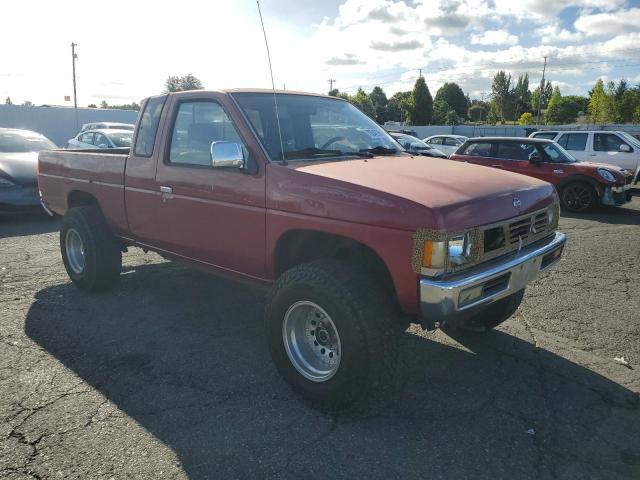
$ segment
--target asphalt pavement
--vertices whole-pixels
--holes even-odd
[[[266,349],[262,323],[264,292],[197,272],[135,249],[124,255],[125,266],[120,284],[114,291],[102,294],[83,294],[69,283],[58,250],[58,221],[42,216],[0,218],[0,478],[156,479],[167,478],[437,479],[442,478],[533,479],[640,478],[640,197],[626,207],[561,218],[561,229],[569,236],[565,256],[557,267],[531,285],[516,315],[490,334],[453,338],[440,331],[428,333],[413,325],[402,336],[403,361],[397,373],[404,385],[387,403],[366,405],[350,414],[329,416],[311,409],[293,394],[275,371]],[[614,357],[624,357],[630,366],[621,365]]]

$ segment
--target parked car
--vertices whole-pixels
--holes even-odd
[[[55,144],[44,136],[36,132],[18,129],[0,128],[0,213],[6,213],[25,210],[41,209],[37,186],[36,169],[39,151],[57,148]]]
[[[424,142],[437,149],[449,156],[455,152],[468,138],[468,137],[460,135],[435,135],[423,139]]]
[[[176,92],[144,100],[130,153],[55,151],[40,154],[39,183],[45,206],[63,216],[60,234],[62,261],[73,283],[85,291],[109,289],[120,279],[122,250],[136,246],[208,271],[270,287],[266,308],[265,329],[271,355],[280,374],[305,398],[326,409],[339,409],[372,393],[395,374],[394,359],[402,326],[408,319],[432,330],[437,326],[489,329],[510,317],[521,302],[525,286],[560,259],[566,237],[557,231],[559,207],[555,189],[545,181],[448,160],[415,161],[378,125],[347,101],[322,95],[246,90]],[[276,94],[279,116],[273,107]]]
[[[447,158],[447,156],[441,151],[432,147],[414,136],[404,134],[390,133],[390,134],[406,151],[415,155],[427,156],[437,158]]]
[[[577,159],[581,161],[594,161],[618,166],[634,173],[635,182],[640,181],[640,140],[625,132],[619,131],[539,131],[531,134],[530,138],[546,138],[555,141],[568,151]]]
[[[104,129],[100,130],[90,130],[79,134],[68,142],[67,149],[100,149],[123,148],[129,148],[131,144],[133,132],[128,130]]]
[[[577,161],[571,154],[555,142],[546,139],[514,137],[480,137],[468,139],[450,159],[465,162],[492,167],[538,178],[554,184],[559,192],[561,203],[565,209],[576,212],[588,211],[597,205],[622,205],[631,200],[630,189],[634,174],[624,169],[608,164]]]
[[[97,130],[112,129],[125,130],[134,131],[134,124],[123,123],[109,122],[94,122],[92,123],[83,124],[80,133],[90,130]]]

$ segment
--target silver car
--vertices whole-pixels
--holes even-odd
[[[133,132],[128,130],[108,129],[98,129],[79,133],[77,136],[69,140],[67,147],[69,149],[100,149],[123,148],[129,148],[131,144]]]
[[[443,152],[448,156],[454,153],[468,138],[468,137],[460,135],[445,134],[441,134],[428,137],[422,140],[426,143],[439,150]]]
[[[39,151],[58,148],[55,144],[39,133],[27,130],[4,128],[0,128],[0,213],[7,213],[33,209],[40,210],[41,208],[38,191],[36,171]]]
[[[112,129],[127,130],[134,131],[134,124],[123,123],[109,122],[94,122],[92,123],[83,124],[80,133],[90,130],[105,129]]]

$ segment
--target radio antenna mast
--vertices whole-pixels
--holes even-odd
[[[287,165],[287,162],[285,156],[280,123],[276,93],[272,67],[266,33],[265,29],[259,1],[256,1],[261,22],[265,43],[268,59],[269,66],[272,85],[273,94],[275,110],[276,120],[278,131],[281,150],[282,158],[281,165]]]

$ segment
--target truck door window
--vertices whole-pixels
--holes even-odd
[[[620,151],[620,146],[624,144],[624,145],[628,145],[617,136],[618,135],[604,133],[596,133],[594,136],[594,151],[612,151],[616,152]]]
[[[588,137],[588,133],[568,133],[563,135],[559,138],[558,142],[561,146],[567,150],[579,151],[583,151],[585,150]]]
[[[158,127],[163,106],[167,96],[153,97],[148,99],[144,107],[136,135],[134,150],[134,155],[148,157],[152,155]]]
[[[243,144],[233,124],[221,106],[217,103],[210,101],[191,101],[181,103],[177,112],[172,132],[169,156],[169,162],[173,164],[211,166],[211,157],[210,150],[212,141],[227,141]]]

